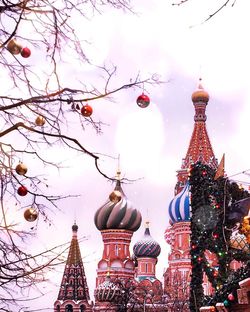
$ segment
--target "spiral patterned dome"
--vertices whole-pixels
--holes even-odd
[[[176,195],[172,200],[169,205],[169,209],[168,210],[171,224],[172,223],[181,222],[185,222],[190,221],[190,206],[189,191],[190,187],[189,183],[187,183],[181,192]]]
[[[149,228],[147,224],[143,238],[134,245],[133,250],[134,256],[138,258],[140,257],[144,257],[157,258],[159,255],[161,251],[161,248],[159,244],[154,240],[150,234]]]
[[[105,204],[98,209],[95,214],[94,221],[97,228],[100,231],[108,229],[122,229],[126,230],[135,231],[140,227],[141,223],[141,213],[137,209],[133,208],[132,203],[128,200],[121,187],[120,180],[117,180],[116,186],[114,190],[110,195],[108,199]]]
[[[99,285],[95,290],[95,291],[94,295],[96,300],[100,302],[118,302],[121,294],[120,288],[118,286],[111,282],[110,278],[111,277],[107,276],[104,282]]]

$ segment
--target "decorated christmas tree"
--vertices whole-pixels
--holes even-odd
[[[192,213],[191,222],[191,257],[192,273],[190,287],[190,312],[198,311],[201,306],[213,306],[215,311],[215,306],[217,302],[223,302],[225,306],[229,306],[237,299],[237,295],[236,291],[239,286],[240,281],[250,276],[250,254],[247,223],[248,219],[247,215],[250,201],[248,192],[227,178],[219,175],[212,168],[199,162],[192,166],[190,173],[191,199],[191,209]],[[204,274],[206,274],[215,292],[210,297],[204,296],[203,286],[202,286]],[[232,270],[230,263],[234,260],[240,261],[241,267],[236,271]],[[213,254],[215,259],[211,265],[205,256],[208,252]]]

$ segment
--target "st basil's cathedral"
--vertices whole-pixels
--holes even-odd
[[[88,286],[77,236],[78,227],[75,223],[72,227],[72,239],[57,299],[54,304],[54,312],[100,311],[104,312],[135,311],[153,311],[157,312],[172,311],[188,311],[189,285],[191,270],[190,247],[190,196],[188,179],[190,166],[195,162],[199,161],[215,169],[219,167],[206,128],[206,109],[209,99],[209,95],[200,84],[197,89],[192,95],[192,100],[195,110],[193,131],[186,155],[182,162],[181,168],[177,172],[177,182],[174,189],[174,198],[170,201],[168,210],[170,226],[165,230],[165,241],[171,247],[168,259],[168,266],[163,276],[163,284],[156,276],[156,267],[161,248],[151,235],[149,223],[146,223],[144,236],[132,248],[134,253],[130,253],[130,245],[133,234],[141,226],[142,216],[129,200],[122,188],[119,171],[117,175],[115,189],[107,196],[107,201],[95,212],[94,223],[103,240],[103,254],[97,265],[96,286],[94,292],[94,304],[90,299]],[[213,290],[208,280],[204,279],[203,287],[205,294],[210,294]],[[207,257],[211,265],[215,265],[213,256],[208,254]]]

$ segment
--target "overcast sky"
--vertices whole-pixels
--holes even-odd
[[[135,90],[121,91],[116,97],[116,103],[99,102],[91,104],[94,109],[94,117],[110,125],[103,128],[103,134],[98,136],[90,129],[78,136],[88,149],[116,157],[120,154],[122,176],[132,179],[143,178],[131,184],[124,185],[123,188],[127,196],[141,212],[143,216],[143,224],[133,237],[132,246],[143,234],[145,221],[149,218],[151,234],[161,244],[162,250],[158,264],[157,275],[160,280],[167,263],[168,246],[164,241],[164,231],[168,225],[168,205],[173,196],[173,192],[176,181],[176,171],[181,167],[181,159],[185,156],[193,128],[194,110],[190,95],[197,88],[199,76],[203,77],[203,85],[210,95],[210,100],[207,107],[207,128],[216,157],[220,160],[224,152],[226,156],[226,169],[228,176],[250,169],[248,144],[250,125],[249,121],[250,111],[249,105],[250,95],[249,87],[250,47],[246,29],[250,29],[249,13],[250,7],[249,1],[238,0],[233,8],[229,6],[208,22],[202,23],[223,1],[191,1],[182,6],[172,6],[172,0],[135,0],[134,9],[137,14],[126,14],[112,9],[101,16],[96,16],[87,28],[77,29],[93,43],[87,55],[95,64],[111,61],[118,66],[117,85],[125,82],[139,72],[144,76],[156,73],[167,83],[154,86],[145,86],[152,102],[148,108],[142,109],[136,105],[136,99],[140,92]],[[88,236],[87,240],[80,245],[91,295],[93,299],[97,263],[101,258],[103,247],[100,234],[93,223],[94,213],[106,200],[114,186],[96,172],[92,158],[72,155],[69,151],[63,150],[64,159],[68,159],[65,163],[69,168],[59,172],[51,171],[48,176],[51,192],[58,189],[64,194],[80,194],[80,197],[66,200],[60,203],[61,212],[51,214],[54,223],[51,227],[40,221],[36,239],[30,242],[38,250],[71,240],[71,227],[75,218],[79,227],[79,236]],[[64,266],[60,272],[50,277],[55,285],[47,284],[42,289],[47,294],[41,299],[29,304],[33,307],[52,307],[56,300]],[[117,168],[117,161],[111,158],[103,158],[101,163],[103,170],[112,176]],[[57,147],[47,153],[56,158],[62,151]],[[249,184],[249,176],[242,174],[236,178]],[[92,73],[83,74],[84,79]]]

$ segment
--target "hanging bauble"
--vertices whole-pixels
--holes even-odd
[[[250,216],[245,216],[243,219],[243,221],[239,230],[240,233],[245,235],[246,239],[249,245],[250,243]]]
[[[16,55],[20,53],[22,49],[22,46],[15,41],[17,40],[11,39],[7,44],[6,49],[7,47],[7,49],[11,54]]]
[[[33,222],[37,219],[38,215],[38,211],[36,209],[32,208],[29,208],[25,210],[24,215],[25,220],[29,222]]]
[[[146,94],[142,93],[139,97],[138,95],[137,101],[136,101],[138,106],[142,108],[146,108],[150,103],[150,99]]]
[[[45,119],[43,116],[37,116],[36,120],[35,121],[36,125],[39,126],[43,126],[44,125],[46,120]]]
[[[235,300],[235,298],[233,294],[231,292],[228,296],[228,300],[233,301]]]
[[[225,301],[223,303],[225,307],[228,307],[230,304],[231,303],[227,300],[223,300]]]
[[[115,202],[113,203],[117,203],[121,200],[122,196],[121,192],[116,190],[114,190],[109,196],[110,201]]]
[[[15,169],[17,174],[21,175],[25,175],[27,173],[27,169],[28,170],[26,165],[22,163],[19,163],[16,167]]]
[[[25,58],[28,58],[31,54],[31,50],[27,47],[23,47],[25,48],[22,48],[21,52],[21,56]]]
[[[92,107],[87,104],[85,105],[81,108],[81,114],[85,117],[90,117],[92,115],[93,111]]]
[[[19,187],[17,191],[18,195],[22,196],[26,196],[28,192],[27,188],[26,187],[22,185],[22,186]]]
[[[237,231],[233,233],[230,238],[230,246],[233,248],[245,251],[249,251],[249,245],[248,245],[246,236],[243,234],[241,234]]]

